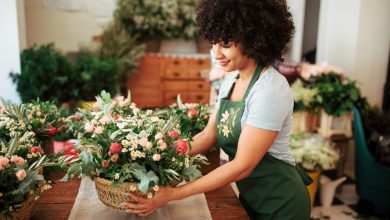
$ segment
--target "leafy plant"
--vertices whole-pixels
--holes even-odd
[[[75,71],[79,74],[79,78],[76,82],[79,89],[78,98],[82,100],[89,101],[94,100],[95,96],[99,94],[103,90],[109,91],[112,94],[117,94],[118,90],[117,82],[118,72],[118,59],[100,59],[95,57],[89,53],[82,52],[80,56],[75,65]]]
[[[195,37],[196,30],[195,25],[195,9],[197,4],[197,0],[166,0],[144,1],[136,1],[118,0],[118,8],[115,14],[115,18],[123,23],[130,35],[139,35],[139,39],[143,41],[157,38],[170,39],[176,38],[191,39]]]
[[[347,112],[351,110],[355,105],[364,107],[367,103],[365,99],[361,97],[360,90],[356,87],[356,82],[335,72],[328,72],[328,73],[320,75],[310,77],[307,82],[310,88],[318,89],[318,94],[314,96],[313,107],[316,109],[324,108],[325,112],[331,115],[340,116]]]
[[[21,73],[10,72],[10,76],[15,84],[22,101],[25,102],[38,99],[46,101],[55,101],[56,103],[67,102],[69,101],[77,95],[77,89],[73,85],[75,78],[74,72],[72,66],[69,62],[66,57],[55,50],[53,44],[49,44],[38,47],[33,47],[22,51],[21,56]]]

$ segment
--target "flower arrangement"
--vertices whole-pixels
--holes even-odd
[[[301,166],[304,169],[309,171],[320,170],[327,170],[335,168],[336,164],[339,160],[339,156],[337,152],[331,147],[331,145],[320,136],[303,132],[293,133],[291,137],[291,151],[297,165]]]
[[[139,39],[146,40],[159,38],[170,39],[178,38],[191,39],[195,37],[196,30],[195,23],[195,16],[196,18],[195,9],[197,4],[197,0],[164,0],[132,1],[120,0],[118,3],[118,8],[115,14],[116,19],[120,20],[124,26],[125,26],[129,33],[139,36]]]
[[[23,208],[23,204],[31,195],[35,201],[41,192],[50,188],[51,188],[42,175],[41,176],[43,167],[51,166],[55,166],[56,164],[43,154],[42,148],[39,146],[26,147],[25,141],[31,137],[30,133],[26,133],[19,138],[18,136],[14,137],[8,142],[4,140],[0,142],[0,209],[0,217],[3,215],[10,218],[18,209]]]
[[[92,118],[84,121],[83,131],[78,148],[81,152],[79,158],[70,160],[66,157],[60,157],[59,162],[70,162],[68,172],[64,179],[71,178],[75,175],[85,175],[93,178],[100,177],[118,184],[129,182],[137,183],[137,187],[130,188],[133,190],[139,190],[149,197],[153,196],[153,192],[161,185],[165,186],[179,184],[182,180],[189,181],[201,176],[198,166],[205,163],[206,158],[200,155],[192,157],[188,155],[191,137],[188,133],[182,131],[178,122],[178,115],[173,115],[168,119],[159,118],[152,110],[141,110],[128,98],[119,97],[114,101],[107,92],[102,92],[94,106],[94,112],[91,112]]]
[[[169,108],[163,109],[159,111],[156,111],[156,115],[162,118],[167,119],[172,115],[177,115],[181,131],[188,133],[191,137],[202,131],[207,125],[211,112],[211,107],[206,104],[202,105],[197,103],[183,103],[179,94],[177,98],[177,103],[173,104]]]
[[[34,145],[39,145],[45,147],[48,145],[53,137],[60,132],[64,131],[63,125],[65,124],[64,118],[60,116],[60,113],[58,109],[53,103],[38,101],[28,103],[24,103],[19,105],[13,105],[0,102],[1,109],[0,116],[0,136],[2,139],[9,140],[14,137],[28,135],[26,138],[21,140],[21,143],[28,149]]]

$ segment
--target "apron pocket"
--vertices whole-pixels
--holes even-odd
[[[310,185],[313,181],[311,177],[301,168],[297,166],[296,165],[296,169],[299,175],[303,181],[305,185],[306,186]]]

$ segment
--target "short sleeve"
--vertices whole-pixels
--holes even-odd
[[[276,131],[280,131],[286,118],[292,110],[293,106],[293,98],[290,90],[284,89],[277,86],[271,83],[262,83],[262,85],[255,89],[251,95],[248,100],[248,114],[246,124],[250,125],[254,127],[269,130]]]

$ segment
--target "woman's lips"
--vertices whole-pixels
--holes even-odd
[[[219,62],[222,67],[223,67],[227,66],[230,61],[221,61]]]

